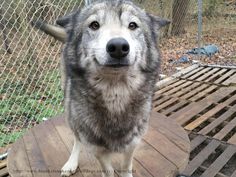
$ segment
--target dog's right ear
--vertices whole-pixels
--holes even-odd
[[[60,18],[57,20],[56,19],[56,24],[64,28],[67,28],[70,24],[72,21],[72,19],[76,12],[73,12],[69,14]]]

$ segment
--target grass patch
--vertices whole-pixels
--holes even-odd
[[[34,86],[30,85],[24,84],[20,81],[14,82],[15,84],[8,83],[6,82],[2,88],[1,86],[0,93],[0,147],[4,146],[15,141],[19,137],[29,128],[41,122],[45,118],[49,118],[59,113],[63,112],[63,93],[61,89],[60,82],[59,72],[57,70],[53,70],[45,74]]]

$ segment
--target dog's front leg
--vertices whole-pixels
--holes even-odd
[[[95,155],[99,162],[101,166],[102,170],[102,176],[105,177],[114,177],[114,170],[112,166],[112,155],[111,153],[107,153],[104,152],[100,153],[96,153]]]
[[[74,143],[72,151],[70,156],[68,160],[63,167],[61,171],[61,176],[66,177],[67,177],[75,173],[78,166],[79,157],[80,149],[80,145],[78,140],[75,136],[74,139]]]
[[[132,163],[133,159],[134,151],[136,147],[137,146],[133,146],[129,148],[128,151],[127,151],[123,153],[124,157],[122,165],[121,177],[133,177],[132,172],[132,167],[133,169]]]

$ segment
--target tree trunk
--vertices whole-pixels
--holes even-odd
[[[184,30],[185,23],[185,19],[188,9],[190,2],[190,0],[174,0],[173,4],[172,15],[172,25],[171,34],[174,35],[179,35],[185,33],[185,28]]]

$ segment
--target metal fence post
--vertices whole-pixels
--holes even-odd
[[[203,4],[202,0],[198,0],[198,40],[197,38],[198,42],[198,57],[200,60],[200,52],[201,44],[202,30],[202,12]]]

